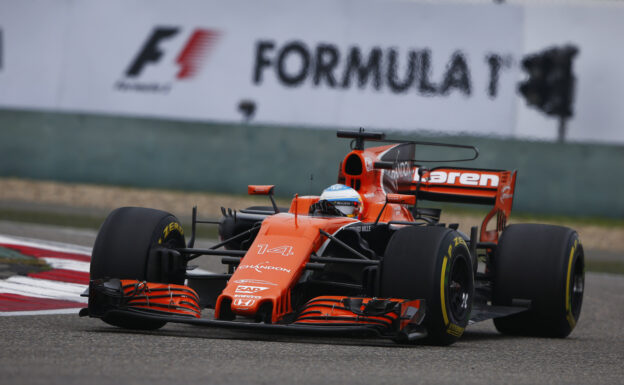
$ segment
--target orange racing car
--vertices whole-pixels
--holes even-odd
[[[478,151],[472,146],[386,139],[383,133],[359,131],[338,131],[338,137],[352,139],[351,150],[340,164],[337,184],[327,188],[320,196],[295,196],[289,208],[279,208],[273,199],[274,185],[249,185],[248,194],[268,195],[272,206],[257,206],[237,211],[222,209],[223,217],[218,221],[220,242],[206,250],[194,247],[196,225],[214,222],[197,219],[197,208],[193,208],[191,237],[186,243],[183,229],[176,217],[160,210],[127,206],[113,211],[102,225],[93,249],[87,307],[79,314],[99,318],[112,325],[133,329],[157,329],[169,322],[211,326],[307,333],[377,336],[403,343],[418,341],[438,345],[448,345],[460,338],[468,324],[491,318],[501,333],[564,337],[572,331],[580,315],[584,288],[584,253],[576,232],[566,227],[536,224],[506,224],[512,209],[516,177],[515,171],[445,167],[424,168],[418,164],[428,161],[416,157],[419,148],[452,148],[470,152],[470,156],[456,161],[477,159]],[[418,206],[421,201],[468,203],[493,206],[480,225],[462,233],[456,224],[440,224],[440,209]],[[226,274],[192,274],[187,263],[202,256],[217,257],[229,267]]]

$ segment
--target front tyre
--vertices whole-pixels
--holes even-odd
[[[382,297],[390,297],[408,299],[425,299],[426,311],[424,320],[428,335],[425,342],[435,345],[451,345],[462,335],[470,317],[474,295],[474,279],[470,254],[465,242],[459,233],[451,229],[440,227],[429,226],[427,227],[407,227],[396,231],[389,241],[382,263],[380,293]]]
[[[528,311],[501,318],[494,319],[494,324],[499,332],[507,334],[552,337],[567,337],[576,325],[580,316],[584,290],[584,255],[583,248],[575,231],[566,227],[537,224],[518,224],[507,227],[503,232],[496,251],[493,265],[494,269],[493,305],[511,306],[514,300],[530,300],[531,305]]]
[[[135,207],[122,207],[111,212],[99,230],[93,249],[90,270],[90,280],[113,278],[165,283],[183,284],[185,278],[186,262],[179,255],[167,254],[167,250],[186,247],[182,228],[176,217],[169,213],[154,209]],[[105,317],[101,318],[107,323],[124,328],[153,330],[164,326],[166,322],[160,321],[147,321],[118,317]]]

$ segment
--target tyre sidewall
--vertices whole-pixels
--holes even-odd
[[[171,274],[167,275],[163,282],[162,264],[161,257],[152,252],[154,248],[160,247],[165,249],[180,248],[185,248],[185,240],[183,230],[181,225],[176,217],[172,215],[169,215],[162,219],[154,229],[151,241],[147,253],[146,280],[152,282],[157,282],[179,284],[183,284],[185,279],[186,263]]]
[[[464,239],[456,232],[451,232],[445,236],[440,245],[435,261],[435,268],[432,273],[433,280],[429,290],[427,305],[426,322],[428,331],[432,338],[431,342],[445,344],[449,344],[456,341],[463,333],[469,321],[474,295],[474,279],[470,255]],[[457,319],[451,309],[449,287],[451,271],[454,266],[458,268],[461,263],[466,267],[466,274],[470,276],[469,300],[467,302],[468,307],[461,319]]]
[[[565,337],[573,330],[579,317],[582,304],[582,296],[576,309],[572,308],[575,267],[579,267],[584,270],[584,252],[576,232],[568,228],[548,225],[521,224],[510,226],[504,231],[495,255],[494,270],[493,305],[512,306],[512,299],[531,300],[530,310],[514,315],[494,320],[497,329],[503,333],[555,337]]]
[[[154,282],[160,281],[161,268],[160,263],[151,253],[152,249],[158,247],[184,247],[184,237],[182,228],[175,216],[163,211],[136,207],[122,207],[111,212],[100,229],[93,248],[90,272],[90,279],[106,278],[133,279]],[[179,277],[170,282],[163,283],[181,283]]]
[[[424,322],[429,335],[425,342],[436,345],[448,345],[456,341],[462,334],[469,320],[474,294],[474,280],[469,251],[463,239],[459,233],[450,229],[430,226],[432,227],[410,227],[397,230],[388,243],[382,266],[381,283],[381,296],[408,299],[425,299],[426,311]],[[448,286],[452,265],[459,262],[465,262],[467,279],[470,285],[467,311],[462,319],[455,319],[450,307]]]

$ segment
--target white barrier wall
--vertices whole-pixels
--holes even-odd
[[[366,1],[324,0],[311,2],[234,0],[220,1],[112,0],[108,1],[32,0],[0,0],[0,107],[145,116],[206,121],[242,122],[241,103],[254,104],[251,123],[322,126],[367,127],[407,130],[424,129],[449,133],[464,132],[499,136],[555,138],[556,132],[554,121],[526,108],[515,91],[522,77],[519,64],[523,55],[555,44],[574,43],[582,51],[575,65],[579,79],[577,117],[571,124],[570,139],[623,142],[624,108],[610,113],[596,136],[597,107],[619,94],[624,77],[615,66],[600,67],[601,49],[595,47],[609,30],[615,37],[624,27],[616,21],[624,15],[624,7],[558,7],[545,9],[493,4],[438,4],[395,1]],[[587,34],[571,32],[564,39],[558,31],[593,30],[596,25],[598,32]],[[608,52],[614,59],[624,59],[623,50],[616,48]],[[591,85],[601,76],[610,79],[598,88]],[[601,15],[612,15],[605,26]]]

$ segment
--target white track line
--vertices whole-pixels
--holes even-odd
[[[57,314],[75,314],[79,311],[78,307],[86,303],[88,299],[79,296],[87,289],[88,285],[77,284],[22,276],[13,276],[0,281],[0,293],[15,294],[29,297],[44,298],[76,302],[77,308],[69,309],[65,308],[61,309],[30,311],[0,312],[0,316],[42,315]],[[91,256],[91,248],[63,243],[12,236],[0,235],[0,243],[45,249],[52,251],[78,254]],[[89,272],[89,262],[76,261],[62,258],[43,257],[47,264],[56,269],[62,269],[83,272]]]
[[[66,314],[78,314],[81,308],[70,308],[66,309],[57,309],[47,310],[27,311],[5,312],[0,312],[0,316],[20,316],[43,315]]]
[[[70,301],[83,303],[87,302],[87,299],[79,296],[87,289],[88,285],[83,285],[35,278],[20,276],[14,276],[7,279],[0,281],[0,292],[14,294],[31,297],[55,299],[60,300]]]
[[[50,266],[55,269],[60,269],[71,270],[81,272],[90,272],[90,262],[84,262],[65,259],[62,258],[46,257],[41,258]]]
[[[90,256],[92,252],[92,248],[83,246],[69,244],[65,243],[41,240],[36,239],[13,236],[0,235],[0,244],[11,244],[19,246],[23,246],[47,249],[48,250],[60,252],[80,254]]]

